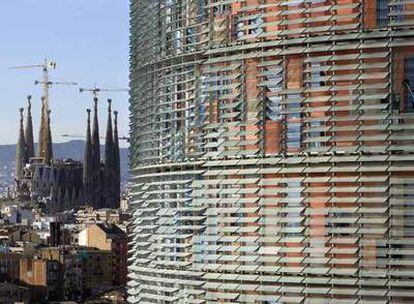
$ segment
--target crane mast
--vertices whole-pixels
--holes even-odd
[[[44,84],[43,85],[43,95],[45,99],[45,104],[47,111],[49,108],[49,90],[50,86],[48,85],[49,79],[49,77],[47,60],[46,58],[42,69],[43,79]]]
[[[39,64],[32,65],[20,66],[11,67],[10,69],[17,69],[21,70],[26,69],[35,69],[40,68],[42,71],[42,82],[38,82],[42,84],[42,90],[46,108],[47,111],[49,108],[49,95],[50,97],[49,91],[51,84],[49,76],[49,70],[57,69],[56,68],[56,62],[52,60],[47,60],[49,59],[45,58],[43,63]]]

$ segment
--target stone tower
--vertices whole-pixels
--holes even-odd
[[[34,157],[35,155],[34,145],[33,128],[32,118],[31,109],[31,100],[32,96],[30,95],[26,97],[28,102],[27,113],[26,124],[25,135],[26,155],[26,161],[29,162],[30,158]]]
[[[92,153],[92,164],[91,173],[93,177],[92,180],[92,186],[93,192],[92,205],[96,208],[100,207],[99,205],[102,200],[103,195],[102,194],[102,172],[101,167],[100,144],[99,132],[98,111],[98,99],[96,96],[94,99],[94,113],[92,131],[92,138],[91,136],[92,141],[91,145]]]
[[[87,108],[87,126],[85,142],[85,151],[83,169],[83,183],[84,203],[93,203],[93,159],[92,140],[91,133],[90,118],[91,110]]]
[[[23,113],[24,109],[20,108],[19,110],[20,114],[20,123],[18,141],[16,149],[16,167],[15,165],[16,171],[15,176],[16,180],[18,180],[22,179],[23,175],[23,169],[26,162],[26,148],[24,132],[23,119]]]
[[[118,112],[114,110],[114,135],[113,156],[113,160],[114,182],[114,207],[118,209],[120,202],[120,184],[121,180],[120,165],[120,154],[119,145],[118,124]]]
[[[39,138],[39,142],[38,153],[39,157],[43,159],[45,163],[50,164],[52,160],[53,156],[52,141],[50,126],[50,110],[49,110],[44,97],[42,97],[41,120],[40,125]]]
[[[112,116],[112,110],[111,103],[112,103],[111,99],[108,99],[108,111],[107,126],[105,144],[105,153],[104,176],[104,182],[105,186],[104,189],[105,201],[104,203],[105,207],[110,207],[113,205],[114,193],[114,183],[115,185],[114,174],[113,146],[114,142],[113,139]]]

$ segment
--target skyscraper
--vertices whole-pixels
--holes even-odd
[[[136,303],[414,303],[414,42],[414,1],[328,0],[246,0],[240,1],[132,0],[131,7],[131,162],[133,176],[133,220],[130,263],[129,302]]]

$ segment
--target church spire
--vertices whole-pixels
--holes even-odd
[[[48,144],[48,115],[47,111],[48,111],[46,103],[45,97],[42,97],[41,100],[42,104],[41,109],[41,117],[39,134],[38,147],[38,156],[44,160],[44,162],[47,162]]]
[[[51,112],[50,108],[47,112],[47,151],[46,162],[49,164],[51,164],[53,160],[53,145],[51,127]]]
[[[20,127],[19,132],[18,143],[16,149],[16,171],[15,175],[16,179],[21,179],[23,176],[23,168],[25,161],[25,139],[24,134],[23,117],[23,113],[24,109],[20,108],[19,110],[20,114]]]
[[[100,147],[99,132],[98,113],[98,109],[97,102],[98,104],[98,100],[95,96],[94,101],[94,115],[93,119],[92,140],[93,159],[94,169],[95,170],[99,170],[100,164]]]
[[[26,154],[26,161],[28,162],[31,158],[35,156],[34,146],[33,127],[31,111],[31,100],[32,96],[30,95],[28,96],[27,97],[28,104],[27,111],[27,116],[25,134]]]
[[[92,168],[93,170],[92,140],[91,135],[90,118],[91,110],[87,108],[87,124],[85,150],[84,160],[83,173],[83,183],[84,199],[85,203],[92,203],[92,197],[93,175]]]
[[[112,120],[112,116],[111,99],[108,99],[108,114],[106,135],[105,146],[105,162],[104,166],[105,200],[105,207],[111,207],[114,203],[114,193],[115,189],[113,163],[113,135]]]
[[[121,180],[120,165],[120,154],[119,145],[118,124],[118,112],[114,110],[114,137],[113,135],[114,140],[113,153],[114,175],[115,176],[114,181],[114,190],[115,188],[114,195],[115,200],[113,208],[114,207],[118,208],[120,204],[120,184]]]
[[[105,166],[111,171],[112,171],[113,161],[113,142],[114,142],[113,138],[112,117],[112,110],[111,106],[112,100],[108,98],[108,113],[107,128],[106,132],[105,153]]]
[[[93,181],[92,190],[93,188],[92,205],[96,208],[101,208],[102,186],[101,168],[100,147],[99,133],[98,112],[98,99],[96,96],[94,99],[94,112],[91,141],[92,140],[91,146],[92,152],[92,164],[91,173],[93,177]]]

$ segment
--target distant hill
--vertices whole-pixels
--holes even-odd
[[[15,162],[15,155],[16,145],[0,145],[0,183],[5,184],[10,184],[12,181],[12,175],[14,174]],[[67,142],[61,143],[53,143],[54,154],[54,158],[58,159],[63,158],[70,158],[74,160],[78,160],[83,161],[84,155],[84,144],[85,144],[83,140],[72,140]],[[122,183],[124,183],[129,179],[128,158],[128,148],[120,148],[120,154]],[[104,155],[104,146],[101,146],[101,152],[102,158]]]

